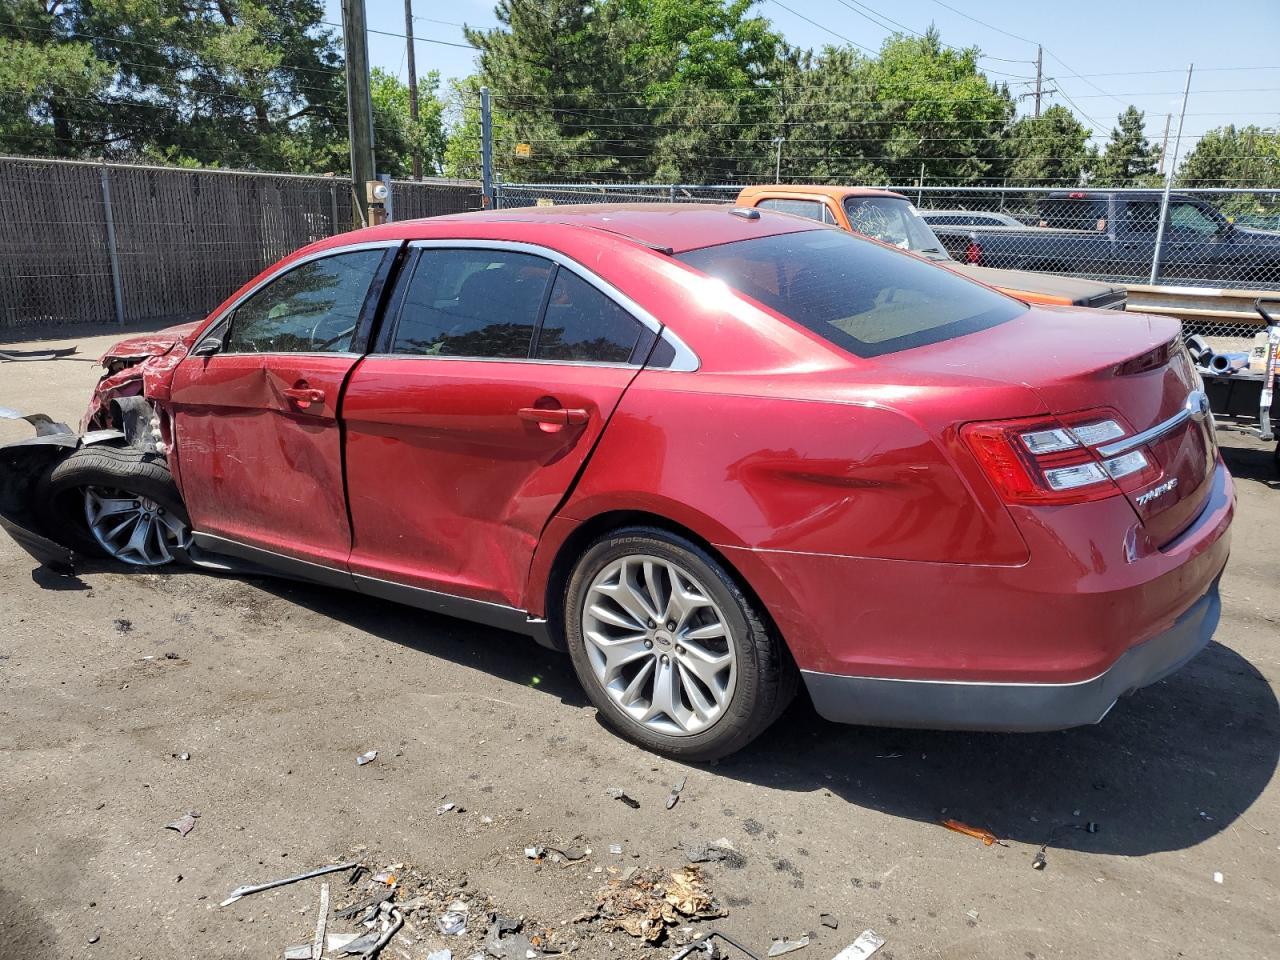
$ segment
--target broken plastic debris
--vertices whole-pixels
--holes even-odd
[[[320,960],[323,954],[330,901],[330,887],[327,881],[321,884],[319,909],[317,923],[308,957]]]
[[[673,785],[665,805],[668,810],[672,809],[679,799],[681,793],[685,786],[687,781],[687,777],[683,777]]]
[[[448,936],[460,935],[466,932],[468,915],[464,912],[451,910],[439,916],[436,922],[437,928],[441,934]]]
[[[683,960],[696,952],[703,952],[708,960],[716,960],[721,956],[713,940],[717,938],[723,940],[751,960],[761,960],[758,956],[736,941],[719,931],[713,930],[706,933],[706,935],[694,941],[674,955],[670,960]]]
[[[1223,873],[1219,871],[1215,871],[1213,875],[1213,881],[1218,884],[1224,884],[1224,877]]]
[[[199,814],[194,811],[189,811],[184,816],[165,825],[165,829],[171,829],[176,831],[184,838],[196,825],[195,821]]]
[[[980,840],[987,846],[997,844],[1008,847],[1008,843],[998,838],[988,830],[971,826],[954,819],[947,819],[942,821],[942,825],[948,829]]]
[[[442,815],[455,809],[456,803],[448,802],[437,807],[436,812],[437,815]]]
[[[357,937],[351,940],[344,945],[338,948],[338,952],[345,954],[352,954],[363,953],[370,949],[380,940],[381,936],[379,932],[375,931]]]
[[[774,940],[768,951],[768,956],[773,957],[778,956],[808,947],[809,941],[808,935],[805,935],[795,940]]]
[[[863,960],[871,956],[885,944],[885,939],[870,929],[863,931],[853,943],[837,954],[834,960]]]
[[[372,879],[375,882],[382,883],[391,886],[395,885],[397,881],[396,874],[390,869],[385,869],[375,874]]]
[[[542,858],[545,853],[545,849],[543,847],[534,845],[524,848],[524,853],[527,859],[537,860]]]
[[[609,788],[606,792],[612,798],[620,801],[633,809],[637,809],[641,806],[638,801],[628,795],[620,788]]]
[[[427,954],[426,960],[452,960],[452,954],[450,950],[446,948],[447,949],[438,950]]]
[[[976,924],[979,919],[979,914],[976,909],[972,909],[966,912],[966,916],[971,922]]]
[[[830,929],[834,930],[838,929],[839,925],[838,919],[829,913],[821,913],[819,918],[821,925]]]
[[[359,755],[356,759],[356,765],[361,766],[366,765],[374,761],[378,755],[377,750],[371,750]]]
[[[286,948],[283,953],[283,960],[311,960],[313,953],[312,944],[302,944]]]
[[[224,907],[236,901],[244,896],[333,872],[345,870],[353,868],[358,862],[351,862],[326,866],[301,874],[256,885],[244,885],[236,888],[220,905]]]
[[[341,951],[352,942],[359,938],[362,934],[352,933],[339,933],[337,934],[329,934],[326,939],[326,949],[330,952],[336,952]]]
[[[682,849],[690,863],[722,862],[731,869],[738,869],[746,865],[746,858],[734,848],[731,842],[726,837],[712,842],[692,842],[684,844]]]
[[[623,848],[621,844],[614,843],[609,845],[609,854],[621,856],[623,852]]]

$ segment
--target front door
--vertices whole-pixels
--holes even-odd
[[[323,255],[292,266],[241,300],[218,325],[223,337],[222,350],[211,356],[191,356],[181,362],[174,376],[171,398],[183,495],[195,531],[330,566],[344,567],[351,541],[344,495],[338,408],[342,386],[362,352],[371,288],[391,249],[381,246]]]
[[[525,607],[524,591],[533,552],[544,525],[565,495],[642,360],[653,333],[619,305],[589,275],[530,252],[496,246],[424,247],[404,270],[378,351],[361,362],[352,374],[343,405],[350,508],[355,538],[349,566],[359,585],[364,577],[517,608]]]

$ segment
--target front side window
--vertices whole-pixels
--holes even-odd
[[[803,217],[823,223],[831,224],[835,223],[834,218],[824,203],[812,200],[775,198],[761,201],[758,205],[760,208]]]
[[[521,252],[469,249],[423,249],[416,263],[399,312],[392,353],[431,356],[500,359],[526,359],[554,267],[550,260]]]
[[[855,355],[869,357],[934,343],[992,327],[1025,313],[1026,305],[954,274],[949,270],[837,231],[810,231],[741,241],[686,252],[677,258]]]
[[[342,353],[351,349],[369,287],[385,253],[381,248],[336,254],[301,264],[270,282],[240,304],[231,317],[229,336],[224,351],[230,353]]]
[[[1156,201],[1130,201],[1126,203],[1124,213],[1126,226],[1131,233],[1155,235],[1158,231],[1160,216],[1160,203]]]
[[[1169,225],[1172,229],[1207,237],[1214,235],[1219,231],[1221,224],[1205,212],[1198,204],[1187,202],[1173,202],[1169,208]]]
[[[557,272],[540,331],[535,356],[540,359],[586,362],[627,363],[642,331],[638,321],[589,283],[569,270],[561,268]]]

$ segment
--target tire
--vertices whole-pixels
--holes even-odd
[[[606,723],[622,736],[647,750],[683,761],[713,761],[742,749],[772,724],[796,695],[799,677],[788,651],[765,617],[721,563],[687,539],[658,528],[630,526],[598,538],[579,558],[566,589],[564,619],[567,645],[580,683]],[[643,624],[612,598],[627,591],[623,582],[640,584],[640,592],[649,597],[647,562],[653,568],[657,594],[669,598],[664,610],[674,610],[673,578],[679,578],[682,613],[672,613],[677,630],[647,617]],[[656,684],[671,677],[675,710],[645,719],[660,697]],[[722,660],[732,650],[731,664],[707,682],[687,664],[708,672],[712,658]],[[625,665],[615,669],[598,641],[604,639]],[[715,701],[717,710],[710,721],[692,707],[696,698],[703,708]],[[635,609],[634,589],[625,601]],[[649,694],[630,694],[637,684]],[[643,604],[650,611],[659,604]]]
[[[41,507],[48,528],[59,532],[68,544],[87,554],[110,557],[133,566],[158,567],[173,561],[172,546],[186,547],[190,535],[190,521],[168,466],[161,457],[127,447],[96,445],[77,450],[54,467],[46,479]],[[99,504],[108,498],[117,503],[129,498],[137,499],[138,511],[117,511],[121,524],[136,512],[139,516],[132,527],[125,527],[120,542],[126,541],[139,522],[150,523],[155,531],[143,547],[123,550],[110,547],[113,541],[96,536],[89,520],[88,495],[97,496]]]

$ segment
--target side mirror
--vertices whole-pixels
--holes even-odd
[[[192,355],[207,357],[212,356],[220,352],[223,346],[221,337],[208,337],[199,342],[191,351]]]

